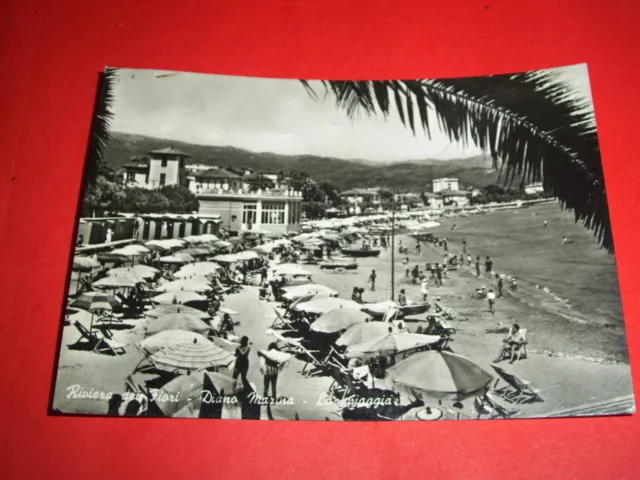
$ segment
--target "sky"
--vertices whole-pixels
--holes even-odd
[[[388,117],[360,115],[356,120],[350,119],[344,111],[336,107],[334,96],[324,96],[324,88],[317,83],[313,85],[321,98],[314,100],[298,80],[290,80],[184,73],[168,75],[163,71],[123,69],[118,71],[115,92],[113,131],[124,132],[205,145],[232,146],[258,152],[268,152],[291,155],[304,154],[384,162],[426,159],[449,159],[471,156],[481,153],[478,149],[453,143],[436,128],[432,129],[431,138],[419,130],[415,135],[402,124],[396,112]],[[562,77],[574,87],[579,95],[591,98],[591,94],[586,64],[560,68]],[[429,124],[437,125],[435,116]]]

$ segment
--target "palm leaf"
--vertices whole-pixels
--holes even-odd
[[[111,121],[113,116],[112,107],[114,99],[114,90],[116,74],[117,69],[106,69],[100,76],[98,97],[95,107],[95,112],[92,129],[92,135],[89,149],[87,171],[87,181],[89,186],[94,185],[96,181],[101,164],[105,161],[105,154],[110,138]]]
[[[394,107],[388,99],[393,96],[396,110],[403,124],[415,132],[414,115],[417,111],[422,129],[429,135],[433,127],[429,124],[428,109],[434,109],[439,129],[453,141],[466,145],[473,144],[489,154],[505,185],[511,184],[520,176],[522,185],[526,182],[543,182],[545,192],[556,196],[564,208],[574,213],[575,219],[593,231],[599,243],[612,253],[614,248],[594,113],[588,100],[579,98],[555,71],[539,71],[519,74],[436,80],[402,80],[378,82],[324,81],[323,86],[335,95],[338,106],[354,117],[357,113],[389,115]]]

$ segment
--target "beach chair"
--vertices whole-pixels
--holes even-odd
[[[441,316],[444,320],[449,321],[455,321],[460,319],[456,312],[452,309],[448,307],[442,306],[440,303],[436,302],[434,304],[435,310],[434,310],[437,315]]]
[[[333,380],[326,393],[332,398],[342,402],[351,397],[358,394],[367,388],[360,380],[355,378],[346,368],[334,363],[328,363],[328,369],[329,373]]]
[[[81,335],[81,338],[75,343],[79,343],[84,339],[93,352],[97,352],[101,353],[106,351],[111,353],[114,355],[122,354],[126,353],[124,346],[112,338],[105,337],[105,335],[98,330],[90,331],[80,323],[77,320],[74,325]]]
[[[526,347],[528,343],[526,336],[527,328],[519,329],[517,343],[515,347],[514,355],[517,355],[517,360],[525,359],[529,357],[528,356]],[[496,362],[502,361],[506,358],[510,358],[512,346],[507,343],[503,343],[500,351],[495,361]],[[508,339],[513,333],[513,327],[511,327],[507,336]]]
[[[518,409],[508,409],[498,403],[496,399],[487,392],[483,397],[475,397],[474,404],[477,414],[476,419],[481,419],[484,415],[488,419],[496,419],[501,418],[505,419],[517,417],[523,413]]]
[[[310,350],[304,347],[301,342],[302,338],[291,338],[285,337],[275,330],[270,329],[268,332],[275,337],[278,343],[278,346],[282,348],[282,351],[293,354],[305,362],[300,373],[307,377],[316,371],[323,370],[328,366],[331,356],[331,352],[323,359],[318,358],[317,355],[318,351],[314,350]]]
[[[280,330],[297,332],[297,329],[292,321],[284,316],[280,314],[280,313],[276,308],[272,308],[276,314],[276,316],[270,328],[274,329],[278,329]]]
[[[492,365],[492,367],[498,376],[493,386],[493,390],[495,394],[500,396],[506,400],[518,404],[525,402],[538,401],[544,401],[541,395],[541,390],[533,386],[532,382],[519,378],[515,375],[499,367]],[[506,384],[498,389],[501,380]]]

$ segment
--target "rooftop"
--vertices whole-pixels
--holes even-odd
[[[354,188],[340,193],[340,196],[359,195],[377,195],[381,192],[379,188]]]
[[[200,178],[231,179],[242,179],[243,177],[237,174],[224,169],[216,168],[211,168],[210,170],[206,170],[202,171],[192,172],[191,176],[200,179]]]
[[[173,155],[183,157],[189,157],[189,155],[184,153],[179,150],[176,149],[172,146],[164,148],[153,150],[149,152],[148,153],[152,155]]]

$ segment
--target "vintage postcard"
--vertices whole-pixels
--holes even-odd
[[[513,74],[463,78],[371,81],[283,80],[110,68],[102,76],[73,247],[51,412],[57,414],[282,420],[428,421],[631,414],[635,408],[607,197],[587,67],[575,66]]]

